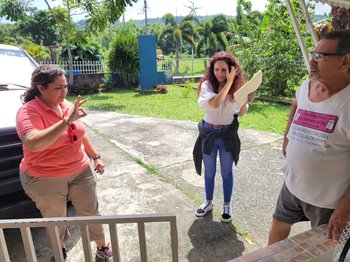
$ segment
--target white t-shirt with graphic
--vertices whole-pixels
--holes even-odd
[[[318,102],[311,102],[308,96],[309,90],[309,79],[300,86],[296,93],[296,97],[298,104],[288,135],[289,143],[288,141],[286,164],[283,168],[285,175],[285,181],[288,188],[293,194],[305,202],[319,207],[335,209],[339,201],[346,191],[350,184],[350,85],[324,101]]]

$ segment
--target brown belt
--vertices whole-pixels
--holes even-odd
[[[213,128],[216,129],[226,128],[230,126],[230,125],[213,124],[211,124],[203,120],[204,124]]]

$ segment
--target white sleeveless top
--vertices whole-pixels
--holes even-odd
[[[313,102],[308,99],[309,87],[309,80],[306,80],[297,91],[296,95],[298,106],[291,126],[288,135],[289,142],[287,148],[287,153],[286,164],[283,168],[285,175],[285,182],[289,190],[296,196],[305,202],[319,207],[326,208],[335,209],[339,201],[342,197],[350,184],[350,85],[326,100],[319,102]]]

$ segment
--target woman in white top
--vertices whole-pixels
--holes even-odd
[[[244,74],[242,69],[235,58],[230,54],[226,52],[217,52],[213,56],[207,69],[205,75],[201,80],[199,88],[199,97],[198,102],[206,114],[199,124],[199,129],[200,133],[194,151],[194,157],[197,171],[200,175],[200,169],[201,159],[203,159],[205,170],[205,189],[206,201],[196,211],[196,216],[201,217],[205,215],[213,209],[213,198],[217,155],[219,151],[221,172],[223,183],[224,202],[221,222],[229,222],[232,220],[231,215],[231,197],[233,189],[233,163],[237,164],[240,148],[240,141],[237,133],[238,127],[238,123],[237,116],[243,116],[246,112],[250,103],[254,100],[255,94],[249,94],[247,103],[240,107],[234,98],[234,92],[240,88],[244,83]],[[200,156],[200,162],[198,162],[198,152]]]

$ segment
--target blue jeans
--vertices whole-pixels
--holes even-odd
[[[217,153],[219,152],[221,170],[221,174],[223,181],[224,203],[230,203],[233,189],[233,170],[232,172],[233,164],[233,158],[231,152],[226,152],[223,139],[215,139],[215,141],[212,149],[210,155],[205,154],[203,150],[204,146],[205,138],[202,141],[202,151],[203,159],[205,170],[205,185],[206,201],[212,201],[213,197],[215,181],[216,167]],[[207,129],[214,132],[226,132],[228,128],[216,129],[209,127],[204,127]]]

